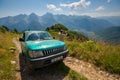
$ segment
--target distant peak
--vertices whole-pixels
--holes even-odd
[[[35,13],[31,13],[29,16],[37,16]]]
[[[28,16],[25,14],[18,14],[20,15],[15,15],[18,16]]]

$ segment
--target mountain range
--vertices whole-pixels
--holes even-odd
[[[47,13],[41,16],[36,15],[35,13],[31,13],[30,15],[22,14],[14,16],[11,16],[0,18],[0,25],[4,25],[6,26],[10,29],[18,29],[16,30],[21,31],[29,29],[35,29],[35,30],[37,29],[42,30],[46,29],[46,28],[51,26],[57,23],[60,23],[64,25],[69,29],[74,30],[83,30],[90,31],[94,32],[94,31],[106,28],[113,26],[118,25],[118,23],[113,23],[112,19],[114,18],[115,20],[115,17],[112,17],[111,21],[107,18],[103,17],[95,18],[88,16],[84,16],[68,15],[58,14],[54,15],[51,13]],[[119,23],[120,19],[117,20]]]

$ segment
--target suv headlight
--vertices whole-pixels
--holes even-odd
[[[29,51],[30,58],[31,57],[33,58],[40,57],[44,56],[42,51]]]

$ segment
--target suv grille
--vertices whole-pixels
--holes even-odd
[[[64,47],[60,47],[60,48],[51,49],[47,50],[43,50],[44,57],[45,56],[51,55],[64,51]]]

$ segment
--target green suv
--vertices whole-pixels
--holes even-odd
[[[44,31],[26,31],[23,33],[23,37],[18,40],[21,42],[22,55],[24,56],[25,61],[27,65],[30,69],[40,68],[44,66],[46,66],[50,64],[54,63],[58,61],[62,61],[66,56],[68,52],[67,47],[66,49],[66,44],[64,42],[57,40],[53,39],[53,38],[48,32]]]

